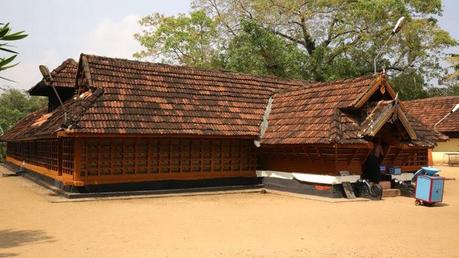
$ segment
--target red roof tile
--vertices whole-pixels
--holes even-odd
[[[379,85],[379,79],[374,76],[363,77],[327,83],[317,83],[288,89],[274,95],[273,100],[272,110],[269,116],[269,126],[261,141],[262,144],[305,144],[356,143],[363,143],[368,142],[360,134],[366,125],[353,115],[346,111],[350,109],[356,111],[355,103],[368,93],[374,85]],[[413,142],[420,145],[433,145],[440,135],[434,132],[429,135],[429,130],[413,118],[409,121],[413,128],[417,128],[419,133],[416,132],[419,138]],[[380,84],[388,85],[383,78]],[[427,129],[425,133],[420,132],[424,129]]]
[[[432,127],[444,117],[453,109],[456,104],[459,104],[459,96],[445,96],[443,97],[435,97],[408,101],[404,101],[404,105],[408,112],[417,118],[425,124],[430,127]],[[448,132],[459,132],[459,110],[450,115],[436,126],[435,129],[441,132],[447,133]]]
[[[345,80],[329,83],[317,83],[305,86],[290,89],[275,95],[271,112],[269,116],[269,126],[263,138],[262,143],[267,144],[282,144],[329,143],[333,141],[331,133],[338,109],[348,107],[364,93],[368,90],[374,78],[373,76],[368,76],[349,80]]]
[[[76,88],[76,76],[78,67],[78,63],[70,58],[66,60],[59,66],[52,71],[51,74],[53,80],[51,82],[43,79],[33,87],[27,91],[32,95],[40,94],[39,92],[45,87],[53,86],[57,87],[68,88]]]
[[[327,83],[309,83],[302,81],[248,75],[237,73],[207,70],[87,55],[81,54],[77,75],[80,91],[86,86],[91,90],[65,103],[68,120],[64,122],[64,110],[60,107],[49,114],[39,113],[30,115],[5,135],[4,139],[9,140],[54,136],[56,131],[65,129],[66,133],[97,134],[181,135],[250,137],[256,139],[260,134],[260,129],[265,113],[268,113],[268,128],[261,140],[262,144],[352,143],[363,143],[367,141],[358,134],[362,131],[359,122],[345,110],[355,105],[356,101],[363,99],[374,90],[375,76],[370,76]],[[412,122],[421,143],[432,144],[432,139],[437,135],[413,119]],[[273,99],[271,112],[266,112],[269,98]]]
[[[185,134],[235,136],[257,136],[262,115],[269,98],[275,91],[289,87],[300,85],[304,82],[289,80],[283,80],[276,78],[251,76],[242,74],[189,68],[95,56],[83,55],[82,59],[90,78],[89,82],[91,87],[104,89],[103,97],[97,100],[76,125],[75,132],[84,133],[122,133],[145,134]]]

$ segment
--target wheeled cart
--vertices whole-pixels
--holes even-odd
[[[415,176],[416,176],[415,205],[425,205],[430,206],[436,203],[439,203],[443,201],[444,185],[444,178],[438,175],[439,170],[437,169],[424,167],[420,170],[424,171],[418,171]]]

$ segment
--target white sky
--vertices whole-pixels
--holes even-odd
[[[15,31],[24,30],[30,35],[24,39],[13,43],[20,54],[17,59],[21,63],[12,69],[2,72],[2,76],[15,80],[18,83],[11,83],[0,80],[0,88],[9,87],[27,89],[31,87],[41,79],[41,75],[38,69],[38,65],[45,64],[52,70],[67,58],[71,57],[78,61],[79,53],[85,53],[132,59],[132,54],[141,48],[138,42],[133,38],[133,34],[140,31],[138,21],[141,17],[154,12],[158,12],[170,15],[189,12],[190,6],[190,0],[158,0],[154,1],[142,0],[70,0],[66,1],[58,0],[2,0],[0,11],[0,22],[10,22]],[[459,0],[444,0],[444,13],[440,20],[441,26],[452,34],[454,38],[459,39],[459,19],[457,15],[459,11]],[[459,48],[455,48],[452,52],[459,52]]]

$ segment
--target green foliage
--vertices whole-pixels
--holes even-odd
[[[152,57],[163,57],[165,62],[212,68],[221,68],[260,75],[275,75],[281,77],[320,81],[327,81],[366,75],[373,72],[373,59],[384,44],[399,17],[406,16],[406,21],[401,31],[393,37],[378,60],[378,68],[387,70],[403,97],[426,96],[426,89],[445,72],[440,63],[445,57],[445,49],[458,44],[447,32],[440,28],[436,19],[442,12],[441,0],[322,0],[314,1],[292,0],[194,0],[191,14],[168,17],[156,14],[142,18],[141,23],[145,29],[143,33],[135,36],[147,50],[134,55],[139,58]]]
[[[456,81],[456,83],[459,79],[459,55],[457,54],[452,54],[448,59],[449,62],[453,71],[452,73],[448,75],[446,80],[449,81]]]
[[[38,110],[46,106],[47,102],[47,99],[42,97],[30,97],[24,92],[19,90],[13,89],[8,90],[4,91],[0,94],[0,135],[3,134],[2,130],[6,131],[9,129],[21,119],[30,113]],[[0,144],[0,162],[3,158],[5,153],[5,146]]]
[[[211,67],[215,66],[215,44],[214,40],[217,34],[215,22],[202,11],[196,11],[186,15],[180,15],[176,17],[169,17],[156,13],[145,17],[141,19],[140,24],[148,29],[141,34],[135,34],[136,39],[147,49],[133,55],[137,58],[152,57],[156,58],[160,56],[163,58],[162,62],[175,63],[198,67]]]
[[[447,59],[447,61],[452,65],[448,68],[450,68],[450,72],[446,77],[441,80],[441,86],[429,89],[429,95],[432,96],[448,96],[455,95],[459,96],[459,55],[455,54],[451,54]]]
[[[401,100],[408,100],[424,98],[429,97],[429,92],[425,90],[425,83],[422,75],[413,70],[408,70],[399,74],[394,78],[390,82],[391,84],[398,93]]]
[[[228,49],[224,56],[224,67],[229,70],[261,75],[272,75],[287,78],[301,78],[308,77],[305,67],[307,67],[307,59],[304,55],[296,46],[265,29],[252,20],[245,20],[241,22],[242,29],[240,33],[233,38],[228,45]]]
[[[6,42],[19,40],[24,38],[28,35],[22,31],[16,32],[12,32],[9,23],[6,24],[0,23],[0,51],[9,53],[9,56],[4,57],[0,57],[0,71],[8,69],[13,67],[18,64],[13,62],[17,56],[17,52],[11,49],[12,46]],[[0,79],[9,80],[9,79],[0,76]]]
[[[0,96],[0,125],[5,131],[12,127],[15,123],[24,117],[29,113],[33,112],[46,106],[47,101],[46,98],[38,97],[30,97],[22,91],[14,89],[10,89],[3,92]]]

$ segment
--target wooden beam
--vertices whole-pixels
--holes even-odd
[[[408,120],[404,113],[399,106],[397,109],[397,113],[399,118],[406,130],[412,140],[416,140],[417,138],[416,132],[414,130]]]
[[[353,162],[352,161],[356,155],[359,149],[358,148],[354,148],[354,150],[352,154],[349,159],[347,164],[349,165]]]
[[[241,139],[245,140],[252,139],[250,140],[256,139],[259,135],[201,135],[179,134],[142,134],[142,138],[190,138],[194,139],[198,138],[211,139]],[[81,133],[73,131],[60,131],[56,133],[56,137],[66,137],[89,138],[138,138],[140,134],[124,133]],[[32,138],[29,140],[34,140],[37,138]],[[49,137],[47,135],[47,140]]]
[[[81,139],[75,139],[74,142],[74,171],[73,176],[75,181],[77,181],[81,180],[81,176],[80,178],[81,172],[81,161],[82,163],[81,156]]]
[[[58,139],[58,175],[61,176],[63,171],[63,167],[62,161],[63,163],[63,156],[62,158],[63,152],[63,141],[62,139]]]
[[[369,89],[364,93],[354,102],[352,106],[353,106],[356,108],[361,108],[369,99],[379,88],[381,84],[382,80],[382,76],[378,76],[370,85]]]
[[[115,175],[115,142],[113,139],[109,139],[110,153],[110,175]]]

